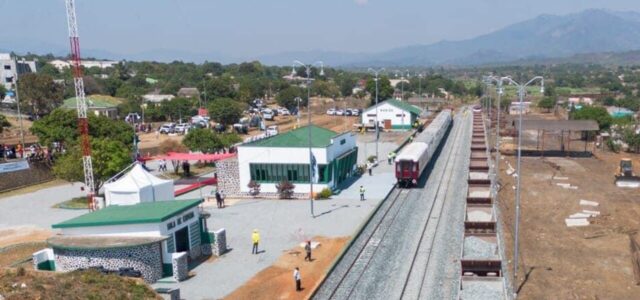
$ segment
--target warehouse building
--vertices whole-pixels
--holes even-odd
[[[59,271],[69,271],[84,268],[96,267],[111,271],[117,271],[123,268],[129,268],[133,272],[137,272],[148,282],[154,282],[164,277],[172,276],[176,281],[186,279],[188,271],[188,261],[205,255],[222,254],[225,248],[224,230],[215,233],[209,233],[199,207],[203,199],[175,200],[156,202],[147,202],[123,206],[113,205],[51,226],[55,229],[59,229],[61,233],[47,240],[50,248],[34,255],[34,265],[41,266]],[[40,260],[53,260],[48,262]]]
[[[361,121],[363,125],[374,127],[376,120],[376,111],[378,115],[377,119],[379,123],[378,125],[386,130],[407,130],[412,128],[412,125],[422,113],[422,109],[419,108],[406,102],[393,99],[389,99],[368,108],[362,113],[362,119]]]
[[[342,182],[355,174],[357,159],[357,151],[355,135],[350,132],[340,134],[327,129],[312,125],[311,130],[312,151],[315,162],[314,173],[310,172],[309,137],[309,127],[302,127],[292,131],[238,146],[237,164],[239,176],[238,189],[241,194],[249,193],[248,183],[253,180],[261,185],[260,194],[277,194],[276,184],[286,179],[295,185],[294,194],[308,196],[310,189],[310,177],[314,178],[314,192],[318,192],[325,188],[336,190]]]

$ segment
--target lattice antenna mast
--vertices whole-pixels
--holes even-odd
[[[96,207],[94,201],[95,187],[94,182],[90,144],[88,130],[87,105],[85,97],[85,92],[82,74],[80,48],[78,30],[74,0],[65,0],[69,35],[73,69],[74,73],[74,81],[78,119],[78,126],[81,138],[81,143],[85,185],[90,210],[95,210]]]

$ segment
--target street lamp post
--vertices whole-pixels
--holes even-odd
[[[379,98],[378,100],[379,88],[378,86],[379,82],[379,74],[385,70],[384,68],[379,69],[377,70],[370,68],[367,70],[375,75],[376,92],[375,99],[375,111],[376,109],[375,118],[376,142],[376,160],[380,159],[379,158],[378,146],[379,142],[379,130],[378,109],[378,104]]]
[[[322,61],[318,61],[312,64],[307,64],[303,63],[296,59],[293,63],[292,74],[292,78],[295,74],[295,66],[297,65],[301,66],[305,69],[307,77],[307,95],[308,125],[308,137],[309,159],[309,173],[310,191],[309,195],[310,199],[310,208],[311,216],[315,217],[314,211],[313,200],[313,193],[314,171],[313,160],[312,147],[311,124],[310,98],[311,70],[314,65],[319,65],[321,69],[319,75],[322,76],[324,75],[324,65]]]
[[[521,188],[521,155],[522,133],[522,122],[524,110],[523,109],[523,104],[526,91],[526,87],[539,80],[541,83],[541,93],[544,93],[544,78],[541,76],[537,76],[524,84],[520,84],[509,77],[503,77],[503,79],[517,86],[519,91],[519,109],[518,132],[517,161],[516,171],[517,175],[516,182],[516,196],[515,203],[516,207],[515,218],[514,241],[514,260],[513,289],[514,297],[517,296],[517,273],[518,267],[519,245],[519,228],[520,210]]]
[[[407,70],[404,72],[396,70],[397,71],[395,72],[400,74],[401,86],[401,101],[404,100],[404,86],[405,74],[408,79],[409,75],[409,71]],[[397,74],[396,75],[397,77]]]

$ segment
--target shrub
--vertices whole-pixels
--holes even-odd
[[[260,192],[260,184],[255,181],[256,180],[251,180],[248,185],[249,189],[250,187],[250,192],[249,192],[251,196],[257,196]]]
[[[284,180],[277,184],[276,187],[280,197],[280,199],[291,199],[293,196],[295,185],[288,181],[288,180]]]
[[[332,196],[332,192],[329,188],[325,188],[319,192],[317,196],[318,199],[327,199],[331,197]]]

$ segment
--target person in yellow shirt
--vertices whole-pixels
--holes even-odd
[[[253,245],[252,254],[258,254],[258,247],[260,239],[259,231],[256,229],[255,228],[252,234],[252,239]]]

